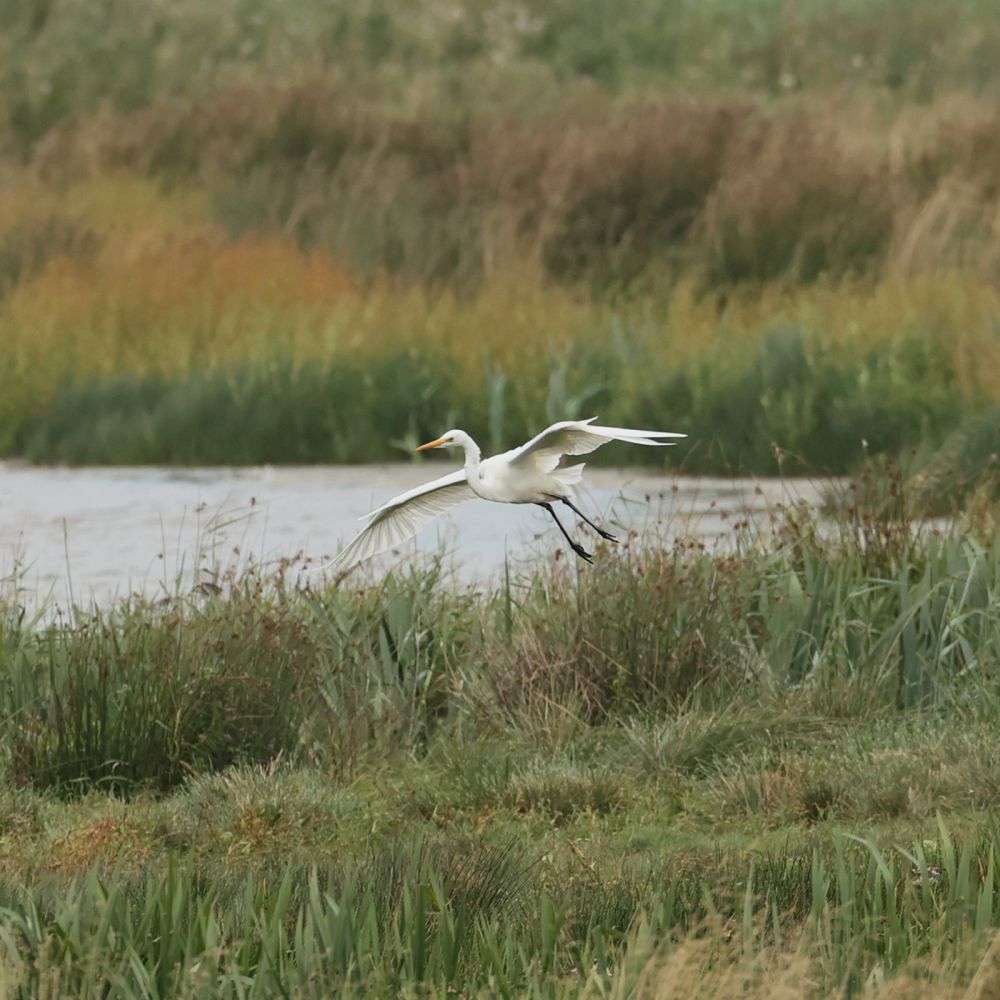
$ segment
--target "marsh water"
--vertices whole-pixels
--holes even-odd
[[[321,567],[358,528],[358,518],[393,495],[444,473],[446,466],[435,463],[346,467],[178,468],[62,468],[0,463],[0,574],[8,593],[16,586],[19,601],[29,607],[105,604],[135,592],[154,598],[214,585],[220,575],[256,563],[269,570],[284,563],[294,576],[322,577]],[[600,516],[612,531],[669,540],[690,537],[713,547],[732,543],[742,522],[766,530],[778,505],[794,501],[819,504],[824,484],[805,480],[736,480],[685,478],[629,469],[589,469],[580,496],[583,510]],[[563,550],[560,534],[542,509],[473,501],[428,525],[415,540],[367,570],[374,573],[418,553],[445,552],[448,567],[459,580],[490,580],[507,566],[518,573]],[[594,538],[568,511],[560,512],[565,524],[588,545]]]

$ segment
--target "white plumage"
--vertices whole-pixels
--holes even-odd
[[[391,549],[416,534],[426,521],[475,496],[493,502],[540,505],[549,511],[574,551],[589,562],[593,557],[569,536],[552,507],[552,502],[564,502],[605,539],[616,540],[596,525],[573,504],[573,487],[580,482],[584,464],[563,464],[563,457],[587,454],[612,440],[648,446],[663,446],[673,443],[662,439],[686,437],[678,433],[597,426],[594,419],[557,422],[518,448],[483,460],[476,442],[462,430],[452,430],[416,450],[461,446],[466,454],[464,468],[399,495],[365,516],[366,526],[338,555],[332,565],[341,571]]]

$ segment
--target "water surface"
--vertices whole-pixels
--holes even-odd
[[[392,496],[444,473],[453,466],[427,462],[409,465],[176,469],[151,467],[69,469],[0,462],[0,572],[9,591],[15,570],[22,603],[54,602],[60,606],[108,602],[138,591],[150,597],[171,594],[212,579],[214,573],[253,561],[272,567],[282,560],[317,565],[329,559],[358,528],[358,517]],[[645,470],[588,469],[580,496],[582,509],[598,514],[613,531],[656,532],[668,539],[691,535],[714,547],[733,539],[734,524],[746,520],[763,528],[777,505],[794,499],[817,505],[823,483],[804,480],[734,480],[673,477]],[[514,569],[526,568],[539,559],[550,558],[563,542],[547,513],[537,508],[471,501],[428,525],[417,539],[373,568],[378,573],[390,562],[444,549],[459,579],[489,580],[503,568],[506,557]],[[594,537],[568,510],[560,511],[566,525],[590,548]]]

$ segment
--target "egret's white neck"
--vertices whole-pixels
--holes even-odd
[[[455,436],[455,442],[462,447],[465,455],[465,466],[467,475],[470,479],[478,470],[481,458],[481,453],[479,448],[475,441],[466,432],[459,432]]]

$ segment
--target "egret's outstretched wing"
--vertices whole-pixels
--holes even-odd
[[[511,453],[510,464],[514,466],[532,465],[539,471],[548,472],[556,469],[563,455],[579,455],[588,453],[611,441],[621,441],[649,446],[663,446],[674,443],[660,439],[687,437],[680,433],[597,426],[596,417],[580,421],[565,421],[554,424]]]
[[[397,496],[366,516],[368,522],[364,528],[337,556],[328,566],[341,570],[383,553],[413,536],[425,521],[476,495],[467,482],[465,470],[463,469]]]

